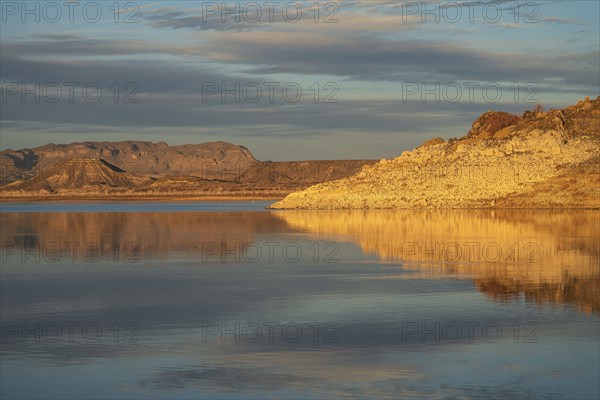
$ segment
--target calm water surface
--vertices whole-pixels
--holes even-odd
[[[0,392],[2,398],[170,398],[246,399],[251,398],[328,398],[593,399],[599,398],[600,213],[596,211],[267,211],[264,202],[230,203],[9,203],[1,205],[1,316],[2,328]]]

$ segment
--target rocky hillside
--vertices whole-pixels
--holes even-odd
[[[116,188],[128,189],[151,184],[153,180],[135,175],[127,172],[101,159],[75,159],[73,160],[61,161],[46,168],[32,179],[14,182],[4,187],[3,190],[44,191],[50,193],[55,193],[61,190],[94,191]]]
[[[461,138],[445,141],[440,138],[429,140],[413,151],[407,151],[394,160],[381,160],[377,165],[364,167],[362,171],[350,177],[316,185],[302,191],[293,193],[271,207],[286,209],[374,209],[431,208],[487,208],[491,207],[520,208],[600,208],[600,97],[594,100],[587,99],[561,110],[527,111],[521,117],[490,110],[475,121],[470,132]]]

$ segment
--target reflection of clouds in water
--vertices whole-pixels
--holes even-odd
[[[389,399],[419,398],[428,399],[445,399],[449,398],[504,399],[561,399],[566,398],[559,393],[547,393],[524,387],[516,381],[495,386],[475,385],[443,384],[438,386],[424,376],[390,366],[383,368],[355,365],[347,368],[303,366],[303,369],[283,368],[279,365],[264,368],[265,364],[253,365],[240,366],[194,366],[159,370],[150,377],[137,382],[137,389],[141,391],[153,390],[170,391],[193,388],[202,392],[241,393],[256,397],[263,397],[278,392],[282,395],[287,392],[307,398],[341,398],[345,397],[358,398]],[[351,368],[353,373],[346,374]]]
[[[381,396],[392,391],[396,385],[424,379],[423,374],[414,369],[403,367],[369,355],[358,350],[354,352],[333,352],[329,353],[313,351],[294,352],[290,351],[278,352],[262,352],[230,354],[224,354],[212,363],[212,359],[203,365],[194,365],[177,368],[167,368],[156,370],[149,378],[138,381],[138,388],[143,389],[150,387],[162,390],[169,390],[192,387],[202,390],[222,392],[243,392],[256,394],[261,392],[288,391],[313,397],[321,398],[325,395],[335,397],[352,393],[372,396],[377,393]]]
[[[86,343],[80,337],[73,343],[68,343],[68,339],[61,340],[59,343],[46,343],[42,342],[36,343],[29,339],[29,343],[15,343],[15,341],[10,341],[2,344],[2,360],[8,364],[12,360],[17,360],[30,359],[36,366],[57,368],[64,367],[92,365],[98,362],[115,360],[121,358],[132,358],[147,355],[147,347],[139,344],[116,344],[111,342],[112,338],[109,336],[99,340],[98,344],[90,343]]]
[[[278,373],[271,373],[261,369],[230,367],[200,367],[195,368],[167,369],[159,371],[151,381],[141,380],[138,385],[142,388],[153,386],[162,390],[166,390],[197,386],[207,389],[230,392],[234,387],[239,390],[248,391],[249,389],[276,390],[289,387],[309,387],[309,385],[318,385],[318,383],[306,378],[296,376],[292,374]]]

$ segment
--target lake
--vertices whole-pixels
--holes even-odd
[[[599,399],[600,321],[600,211],[451,210],[441,211],[265,211],[268,202],[106,203],[5,203],[1,205],[1,398],[118,399],[188,398],[231,399],[279,398],[470,399]]]

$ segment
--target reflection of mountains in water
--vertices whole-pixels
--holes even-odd
[[[423,277],[448,273],[471,278],[480,290],[496,300],[505,301],[521,295],[537,302],[574,303],[587,312],[600,312],[600,232],[600,211],[553,212],[543,211],[410,211],[399,211],[284,211],[275,213],[294,227],[333,237],[347,238],[358,243],[363,251],[376,254],[383,260],[402,262],[416,268]]]
[[[87,213],[0,213],[1,229],[3,242],[13,241],[15,249],[32,249],[41,252],[45,246],[55,243],[61,245],[75,243],[82,247],[89,243],[97,245],[104,251],[111,253],[111,246],[118,244],[123,248],[130,243],[136,245],[136,253],[141,260],[165,259],[176,253],[200,254],[204,243],[214,243],[230,250],[255,240],[256,234],[290,232],[286,222],[266,212],[150,212],[130,213],[108,212],[110,213],[91,212]]]
[[[38,248],[50,243],[95,243],[108,249],[118,242],[122,247],[129,243],[136,243],[141,260],[165,259],[177,253],[201,259],[204,243],[213,243],[230,249],[263,239],[265,234],[272,238],[293,231],[308,232],[329,240],[357,242],[364,252],[373,253],[385,261],[401,262],[416,270],[416,274],[425,278],[448,274],[473,280],[479,289],[497,301],[506,301],[521,295],[537,302],[566,303],[576,304],[586,312],[600,312],[600,246],[599,241],[600,211],[555,212],[539,211],[483,211],[312,211],[177,213],[58,213],[36,214],[0,213],[3,244],[13,242],[16,248]]]

